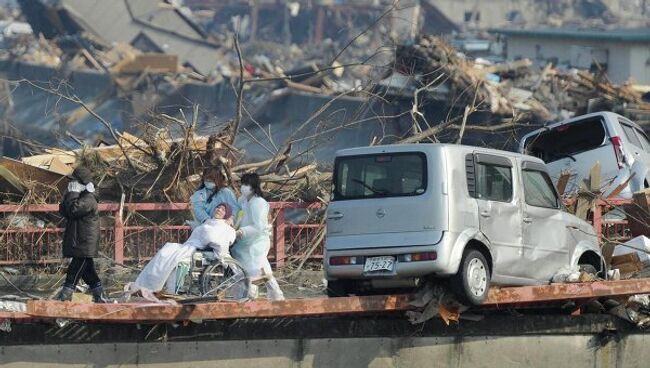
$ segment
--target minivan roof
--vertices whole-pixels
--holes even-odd
[[[433,143],[417,143],[415,144],[398,144],[360,147],[343,149],[336,152],[336,157],[370,154],[385,153],[408,152],[428,152],[432,153],[442,151],[459,154],[465,154],[477,151],[515,158],[520,158],[539,163],[544,164],[542,160],[536,157],[513,152],[481,147],[455,144]]]

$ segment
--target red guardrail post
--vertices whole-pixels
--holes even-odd
[[[123,211],[123,203],[118,208],[114,213],[115,224],[114,225],[114,241],[115,239],[114,248],[114,258],[116,263],[122,264],[124,261],[124,227],[122,215]]]
[[[285,231],[286,227],[285,218],[285,210],[282,206],[277,209],[277,214],[275,219],[274,228],[275,257],[276,269],[284,267],[285,259]]]

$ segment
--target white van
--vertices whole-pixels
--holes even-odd
[[[479,305],[486,296],[490,284],[524,285],[548,283],[560,268],[567,265],[580,265],[595,273],[604,271],[602,258],[592,226],[565,211],[542,161],[536,158],[515,153],[460,145],[434,144],[414,144],[410,145],[393,145],[346,149],[338,152],[335,162],[332,199],[327,210],[327,233],[324,259],[329,295],[334,296],[362,293],[374,289],[415,286],[418,280],[431,276],[451,279],[452,285],[466,302]]]
[[[650,147],[650,140],[639,126],[623,116],[610,112],[598,112],[572,118],[534,131],[524,136],[520,144],[520,152],[541,158],[546,164],[555,184],[564,171],[572,175],[564,193],[574,193],[578,191],[580,182],[589,177],[591,169],[597,161],[601,164],[601,191],[606,196],[619,186],[628,182],[618,197],[631,198],[633,193],[649,187]]]

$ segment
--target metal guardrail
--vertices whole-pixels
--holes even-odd
[[[607,200],[599,200],[593,208],[591,221],[599,241],[602,241],[604,238],[609,239],[622,241],[629,240],[628,227],[628,220],[620,220],[606,219],[603,215],[607,207],[621,207],[633,204],[633,200],[619,199],[609,199]]]
[[[190,210],[190,203],[99,203],[98,211],[112,214],[114,221],[113,226],[102,226],[100,249],[110,256],[117,262],[147,260],[166,242],[183,242],[189,237],[190,227],[185,225],[170,225],[130,226],[124,222],[124,212],[145,212],[162,211],[181,212]],[[20,228],[10,226],[0,230],[0,265],[38,264],[59,263],[61,258],[61,246],[63,227],[40,227],[30,226]],[[269,259],[279,268],[284,267],[289,257],[302,257],[299,253],[299,245],[310,244],[315,238],[321,226],[317,224],[294,224],[286,222],[286,209],[320,209],[321,203],[271,202],[273,225],[273,241]],[[57,214],[59,208],[58,204],[41,204],[39,205],[0,205],[0,215],[23,214]],[[317,249],[312,257],[317,258],[322,257],[322,250]]]
[[[148,259],[166,242],[182,242],[189,237],[190,227],[182,225],[128,226],[124,221],[124,212],[181,211],[190,211],[190,204],[184,203],[101,203],[98,208],[100,212],[110,212],[115,221],[112,227],[102,227],[102,251],[119,263],[127,261],[139,261]],[[63,229],[58,227],[0,228],[0,265],[37,264],[59,263],[61,256],[61,240]],[[321,227],[321,224],[294,224],[286,222],[286,209],[320,209],[323,205],[316,203],[270,202],[273,213],[273,239],[269,259],[278,268],[283,268],[290,259],[302,257],[301,248],[308,248],[312,245]],[[603,217],[604,208],[615,206],[631,205],[632,200],[600,200],[594,208],[590,219],[599,239],[626,240],[629,236],[627,220],[611,220]],[[40,205],[0,205],[0,215],[14,214],[58,213],[58,204],[44,204]],[[316,259],[322,258],[323,251],[321,243],[312,253],[310,257]]]

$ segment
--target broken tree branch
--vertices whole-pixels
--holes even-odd
[[[230,137],[229,145],[234,145],[236,140],[237,135],[241,121],[242,115],[243,96],[244,84],[244,69],[241,50],[239,43],[239,39],[238,34],[233,35],[234,41],[234,45],[237,52],[238,60],[240,69],[238,85],[237,98],[237,105],[236,114],[234,120],[232,133]]]

